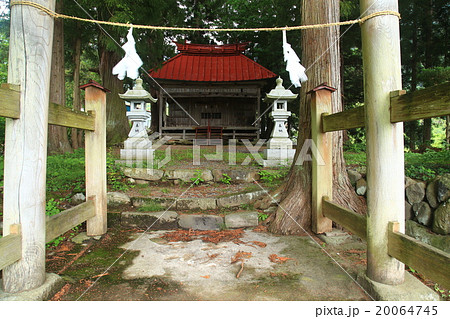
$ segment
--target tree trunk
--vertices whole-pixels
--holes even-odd
[[[433,52],[432,54],[433,46],[433,7],[432,0],[428,0],[424,2],[425,10],[425,15],[423,23],[424,34],[426,43],[425,48],[425,60],[424,67],[428,69],[433,67]],[[423,131],[422,142],[422,149],[425,150],[431,144],[432,121],[430,117],[429,119],[424,119]]]
[[[100,48],[100,75],[102,79],[102,86],[112,91],[107,96],[107,143],[109,145],[123,142],[127,137],[130,129],[126,115],[126,107],[124,101],[120,98],[118,94],[123,92],[123,82],[116,77],[112,75],[112,68],[121,60],[116,53],[109,51],[104,48]]]
[[[302,165],[295,165],[301,150],[305,141],[311,138],[310,97],[307,92],[324,82],[338,90],[332,95],[332,106],[333,112],[342,111],[340,74],[339,41],[339,27],[334,28],[328,28],[305,30],[302,34],[302,64],[306,66],[309,80],[303,84],[300,94],[300,111],[298,143],[295,158],[281,195],[281,203],[269,227],[270,231],[283,234],[295,234],[302,235],[311,230],[311,189],[312,181],[311,168],[311,161],[304,161]],[[343,156],[343,132],[333,134],[333,187],[333,201],[360,213],[365,209],[364,201],[357,196],[349,181]],[[315,24],[339,21],[339,0],[315,0],[302,2],[302,24]]]
[[[80,73],[81,51],[81,31],[80,24],[81,23],[77,22],[76,34],[77,34],[74,44],[74,50],[73,61],[74,65],[73,78],[73,109],[79,111],[81,110],[80,93]],[[82,140],[81,142],[82,134],[82,130],[78,131],[76,128],[71,128],[71,136],[72,148],[76,149],[82,146]]]
[[[447,115],[446,118],[446,149],[449,150],[450,148],[450,116]]]
[[[50,94],[49,101],[61,105],[65,105],[65,79],[64,56],[64,35],[63,20],[59,19],[56,19],[54,25],[54,31],[52,53],[52,60]],[[48,134],[48,153],[61,153],[72,152],[72,149],[68,139],[67,128],[53,125],[49,125]],[[56,12],[62,12],[62,0],[58,0],[56,3]]]

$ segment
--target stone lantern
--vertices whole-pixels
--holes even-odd
[[[266,96],[265,101],[272,104],[272,112],[268,115],[274,120],[274,127],[267,145],[267,149],[263,153],[265,158],[264,162],[264,166],[276,166],[285,164],[285,165],[292,161],[296,150],[292,148],[293,144],[289,137],[286,127],[286,123],[291,113],[287,108],[288,101],[296,99],[298,95],[293,93],[289,90],[284,88],[282,84],[283,80],[279,77],[276,81],[276,88],[271,90]]]
[[[152,143],[148,137],[146,125],[145,125],[150,116],[149,112],[146,111],[146,104],[151,102],[156,103],[157,99],[153,98],[150,93],[145,90],[142,85],[143,81],[141,78],[137,78],[133,89],[129,90],[124,94],[119,94],[120,98],[130,104],[130,110],[126,114],[128,118],[132,123],[132,127],[127,138],[124,143],[124,149],[121,150],[120,155],[122,160],[132,160],[141,161],[148,158],[153,154]]]

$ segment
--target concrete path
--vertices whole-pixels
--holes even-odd
[[[364,265],[364,243],[349,236],[347,242],[342,242],[337,245],[318,243],[308,237],[288,236],[279,236],[247,229],[239,240],[214,243],[196,239],[185,242],[170,242],[161,236],[174,231],[166,230],[153,231],[146,233],[114,228],[99,240],[88,239],[81,243],[68,245],[69,250],[63,250],[48,257],[48,272],[56,272],[81,251],[86,252],[61,273],[66,284],[51,300],[59,300],[241,300],[367,300],[371,299],[359,286],[333,259],[337,261],[354,276]],[[235,260],[238,255],[241,259]]]
[[[132,241],[125,244],[122,248],[138,252],[131,265],[125,268],[122,275],[125,280],[154,279],[175,283],[182,287],[180,293],[161,295],[159,300],[359,300],[366,300],[370,299],[362,290],[319,246],[308,237],[280,236],[246,230],[241,240],[247,244],[227,242],[217,244],[204,242],[199,239],[189,242],[168,242],[160,237],[167,231],[157,231],[149,233],[132,235]],[[244,266],[241,261],[231,262],[239,251],[243,255]],[[242,268],[239,278],[236,277]]]

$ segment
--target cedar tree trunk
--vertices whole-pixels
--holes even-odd
[[[333,112],[342,111],[339,49],[339,27],[327,28],[304,30],[302,34],[302,63],[307,69],[308,81],[303,83],[300,94],[300,107],[299,134],[296,155],[283,190],[281,194],[281,203],[269,227],[270,231],[282,234],[295,234],[302,235],[311,230],[311,196],[312,176],[311,169],[312,165],[310,161],[304,161],[302,165],[295,165],[296,161],[305,141],[311,138],[310,96],[305,93],[325,82],[338,90],[332,96]],[[365,201],[357,196],[349,181],[343,156],[343,132],[333,134],[333,187],[333,201],[360,213],[365,209]],[[303,0],[302,5],[302,25],[315,24],[339,21],[339,0],[321,0],[307,1]]]
[[[112,92],[108,93],[106,98],[107,108],[107,144],[109,145],[123,142],[127,137],[130,129],[126,115],[126,109],[125,102],[120,98],[118,94],[123,92],[123,82],[116,77],[112,75],[112,68],[120,61],[120,57],[114,52],[101,48],[100,51],[100,74],[103,86]]]
[[[50,97],[49,95],[50,102],[65,106],[65,80],[64,57],[64,36],[63,19],[55,19],[54,26],[54,32],[52,52],[52,65],[51,74]],[[48,134],[48,153],[61,153],[72,152],[72,149],[68,139],[67,128],[61,126],[49,125]],[[56,12],[62,12],[62,0],[58,0],[56,3]]]
[[[81,110],[80,87],[79,89],[80,83],[80,79],[81,57],[81,33],[80,22],[77,22],[76,33],[77,35],[75,39],[73,47],[74,51],[73,58],[74,67],[73,76],[73,109],[79,111]],[[72,147],[75,149],[82,147],[82,131],[72,127],[71,132],[71,137]]]

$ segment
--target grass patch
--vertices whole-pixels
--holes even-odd
[[[146,204],[138,208],[138,211],[141,212],[151,212],[164,211],[164,207],[162,205],[155,201],[147,201]]]
[[[439,175],[442,175],[446,173],[450,173],[450,150],[445,150],[443,149],[439,151],[430,150],[424,153],[417,153],[405,152],[404,159],[405,157],[405,175],[411,178],[422,180],[429,180]],[[347,165],[361,167],[366,167],[366,152],[344,152],[344,156]]]

